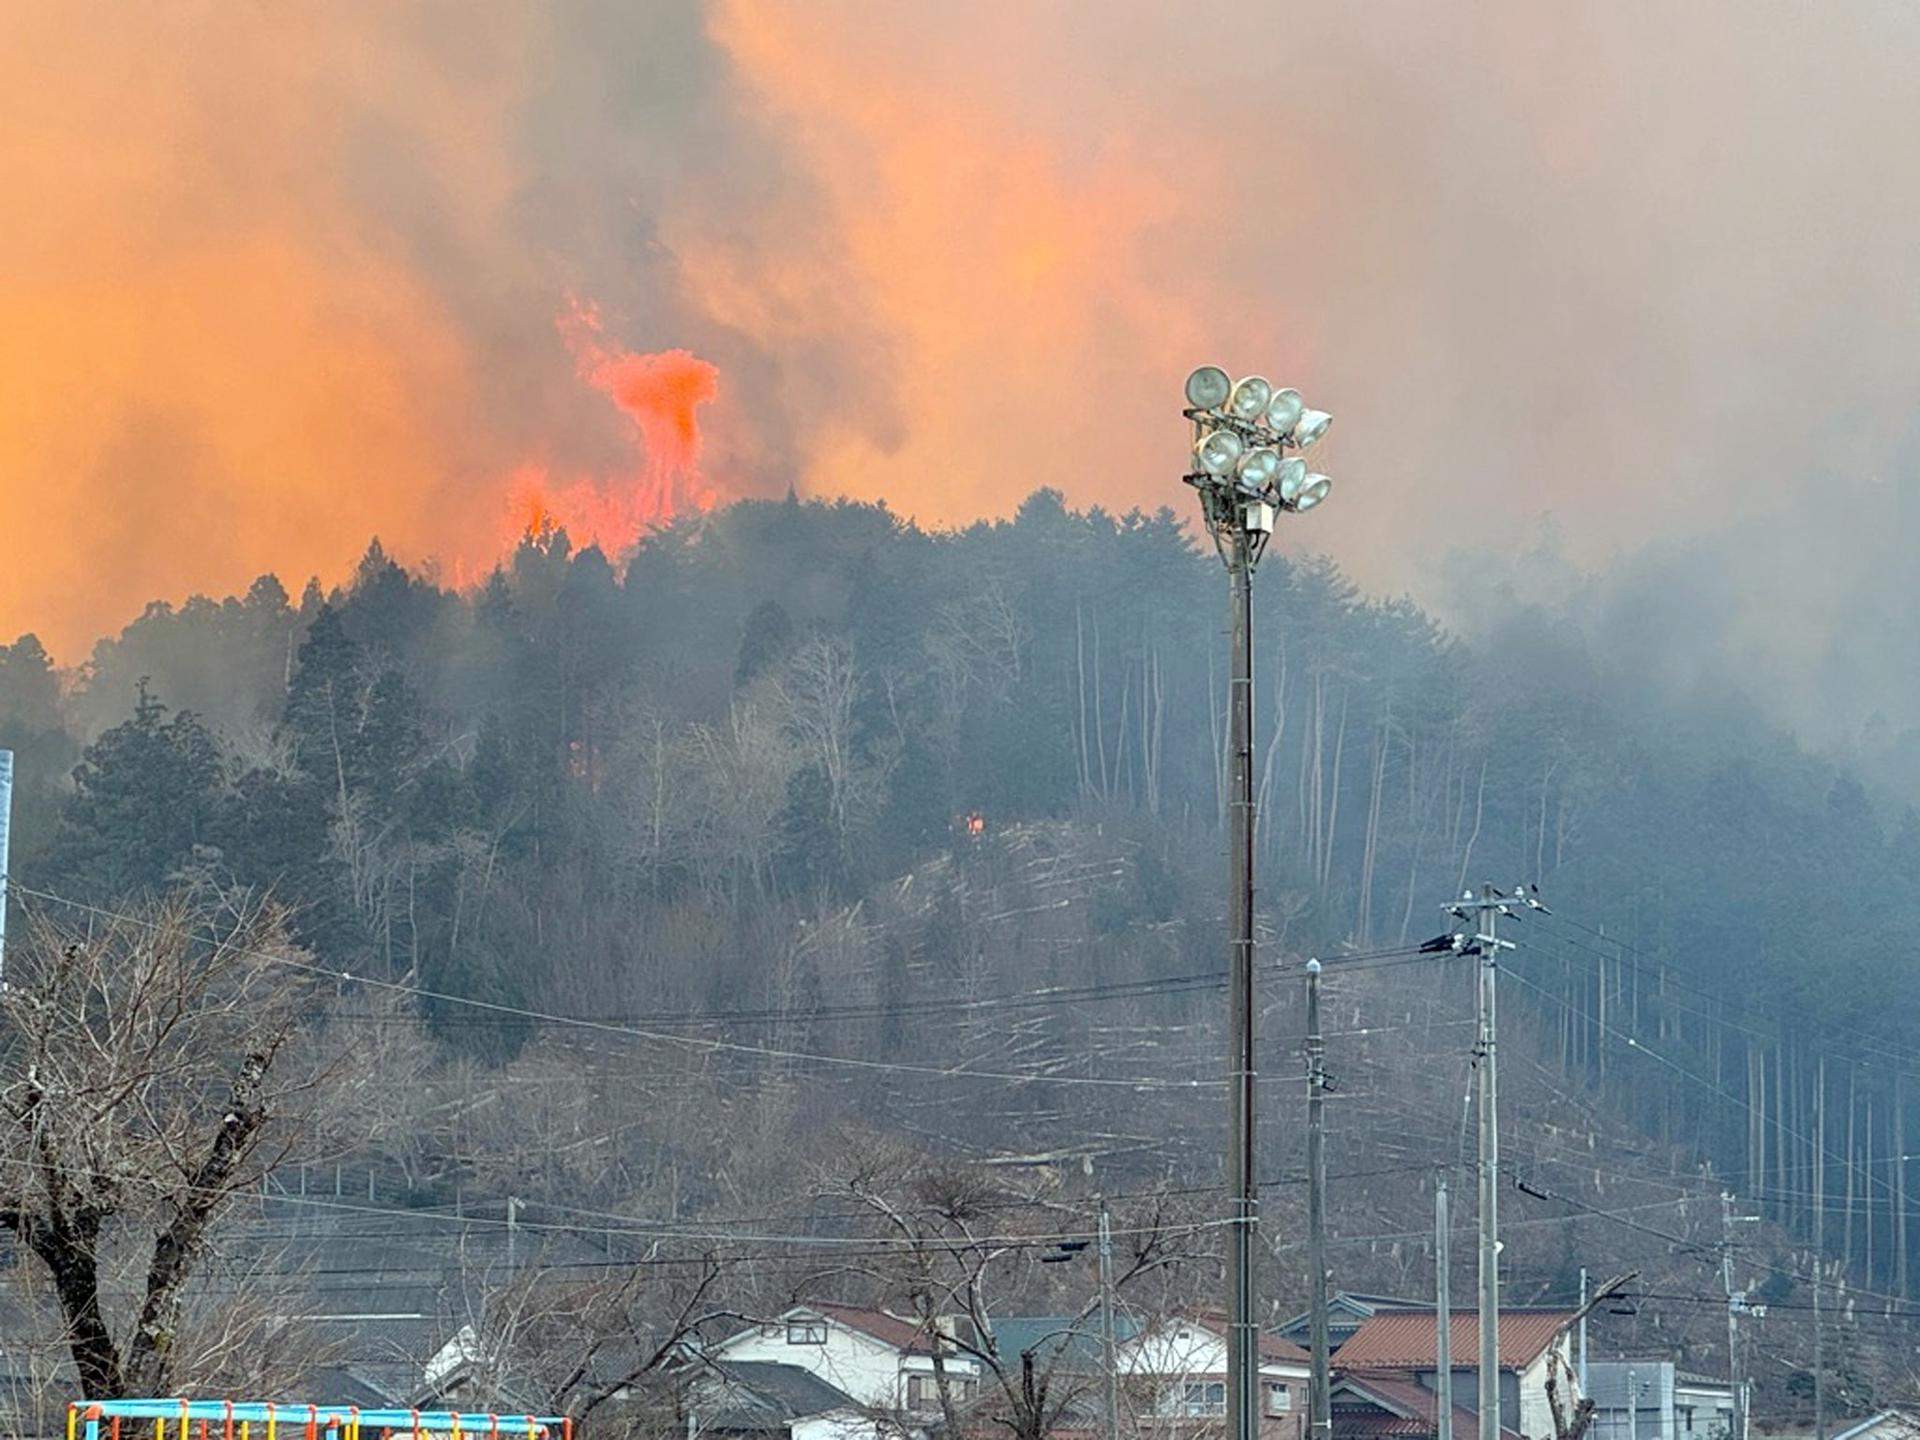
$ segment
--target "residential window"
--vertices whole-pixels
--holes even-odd
[[[1692,1433],[1694,1429],[1694,1407],[1690,1406],[1681,1407],[1681,1412],[1684,1432]]]
[[[1184,1413],[1189,1417],[1215,1417],[1224,1416],[1226,1412],[1226,1387],[1223,1381],[1194,1381],[1184,1384]]]
[[[798,1320],[787,1322],[787,1344],[792,1345],[825,1345],[827,1338],[827,1326],[825,1320]]]
[[[1266,1386],[1266,1411],[1269,1416],[1280,1416],[1289,1413],[1291,1409],[1291,1396],[1288,1384],[1268,1382]]]
[[[930,1374],[912,1374],[907,1377],[907,1408],[912,1411],[937,1411],[940,1407],[939,1386],[936,1377]],[[972,1398],[974,1382],[969,1378],[949,1373],[947,1379],[948,1392],[956,1405],[964,1405]]]

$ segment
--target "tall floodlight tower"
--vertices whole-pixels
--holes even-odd
[[[1259,1351],[1252,1271],[1258,1212],[1255,1155],[1254,833],[1251,581],[1279,513],[1302,513],[1322,503],[1332,488],[1327,476],[1310,472],[1301,454],[1322,439],[1332,416],[1305,407],[1298,390],[1275,387],[1258,375],[1234,381],[1218,366],[1203,366],[1187,377],[1185,417],[1192,423],[1191,467],[1183,479],[1199,493],[1204,526],[1228,570],[1230,585],[1229,878],[1227,896],[1229,951],[1228,1149],[1229,1237],[1228,1440],[1257,1440]],[[1316,1414],[1309,1419],[1315,1437],[1325,1436],[1327,1418]]]

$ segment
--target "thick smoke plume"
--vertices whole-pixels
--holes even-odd
[[[18,544],[0,572],[0,634],[38,629],[69,659],[152,597],[240,588],[259,570],[338,577],[373,532],[401,555],[484,567],[530,486],[562,523],[579,484],[605,501],[640,477],[610,544],[663,507],[786,489],[876,497],[935,523],[1003,512],[1039,483],[1115,507],[1179,503],[1178,380],[1198,360],[1284,377],[1339,417],[1325,451],[1335,498],[1282,543],[1328,549],[1365,584],[1446,602],[1437,559],[1462,545],[1500,552],[1552,515],[1567,564],[1589,574],[1655,544],[1693,588],[1737,598],[1729,635],[1764,635],[1797,665],[1796,712],[1820,708],[1819,673],[1894,675],[1874,657],[1888,606],[1800,570],[1792,544],[1757,584],[1751,547],[1714,543],[1737,526],[1790,538],[1836,483],[1913,492],[1904,456],[1920,374],[1920,154],[1908,122],[1920,16],[1893,6],[1808,10],[1779,0],[1545,8],[1513,1],[1228,8],[1201,27],[1162,7],[988,5],[680,4],[25,7],[0,66],[0,169],[15,203],[1,229],[0,499]],[[552,320],[574,294],[597,304],[607,353],[694,355],[718,370],[695,474],[655,456],[674,437],[618,404],[619,380],[580,360]],[[1905,503],[1821,515],[1819,543],[1846,566],[1893,568],[1906,540],[1871,518]],[[1866,684],[1897,725],[1916,712],[1910,685]]]

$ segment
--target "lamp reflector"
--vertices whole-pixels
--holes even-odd
[[[1246,376],[1234,384],[1228,402],[1228,413],[1243,421],[1257,422],[1263,418],[1272,394],[1271,384],[1261,376]]]
[[[1196,369],[1186,378],[1185,393],[1189,405],[1197,409],[1216,410],[1228,401],[1231,389],[1231,380],[1222,368],[1208,365]]]
[[[1244,450],[1244,446],[1239,436],[1230,430],[1213,430],[1202,436],[1196,443],[1194,449],[1195,460],[1201,471],[1211,476],[1222,477],[1232,473]]]
[[[1281,464],[1279,452],[1271,447],[1261,446],[1246,451],[1238,462],[1237,475],[1242,485],[1252,491],[1263,492],[1272,482]]]
[[[1300,392],[1289,387],[1274,391],[1269,401],[1266,414],[1266,425],[1277,434],[1283,436],[1291,433],[1303,413],[1303,401]]]
[[[1278,491],[1283,502],[1291,504],[1296,501],[1307,483],[1308,474],[1305,462],[1297,456],[1286,458],[1278,468]]]
[[[1296,511],[1306,511],[1316,506],[1327,498],[1331,488],[1331,480],[1323,474],[1314,474],[1307,477],[1307,482],[1295,503]]]
[[[1303,411],[1293,431],[1294,441],[1300,449],[1309,448],[1323,436],[1330,425],[1332,417],[1328,412],[1309,409]]]

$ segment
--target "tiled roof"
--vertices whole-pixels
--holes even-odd
[[[1342,1371],[1431,1368],[1436,1362],[1436,1316],[1429,1311],[1381,1311],[1363,1325],[1341,1347],[1338,1359]],[[1573,1311],[1556,1309],[1504,1309],[1500,1312],[1499,1361],[1503,1369],[1525,1369],[1575,1320]],[[1478,1317],[1471,1312],[1452,1314],[1450,1327],[1451,1357],[1456,1368],[1475,1368],[1478,1359],[1479,1335]]]
[[[1263,1360],[1304,1364],[1310,1363],[1310,1357],[1307,1351],[1287,1338],[1271,1332],[1262,1331],[1259,1340],[1260,1353]],[[1229,1321],[1226,1315],[1217,1311],[1204,1311],[1193,1317],[1197,1323],[1222,1338],[1227,1338]]]
[[[828,1302],[813,1302],[801,1308],[813,1311],[849,1328],[854,1329],[906,1353],[932,1354],[931,1332],[927,1326],[918,1321],[880,1310]]]
[[[1343,1375],[1332,1401],[1335,1435],[1428,1437],[1436,1433],[1438,1412],[1437,1395],[1405,1376],[1381,1375]],[[1453,1408],[1453,1432],[1458,1436],[1472,1436],[1478,1431],[1475,1413],[1455,1404]],[[1380,1408],[1375,1411],[1340,1403],[1351,1395]],[[1502,1426],[1501,1435],[1521,1440],[1514,1432]]]

